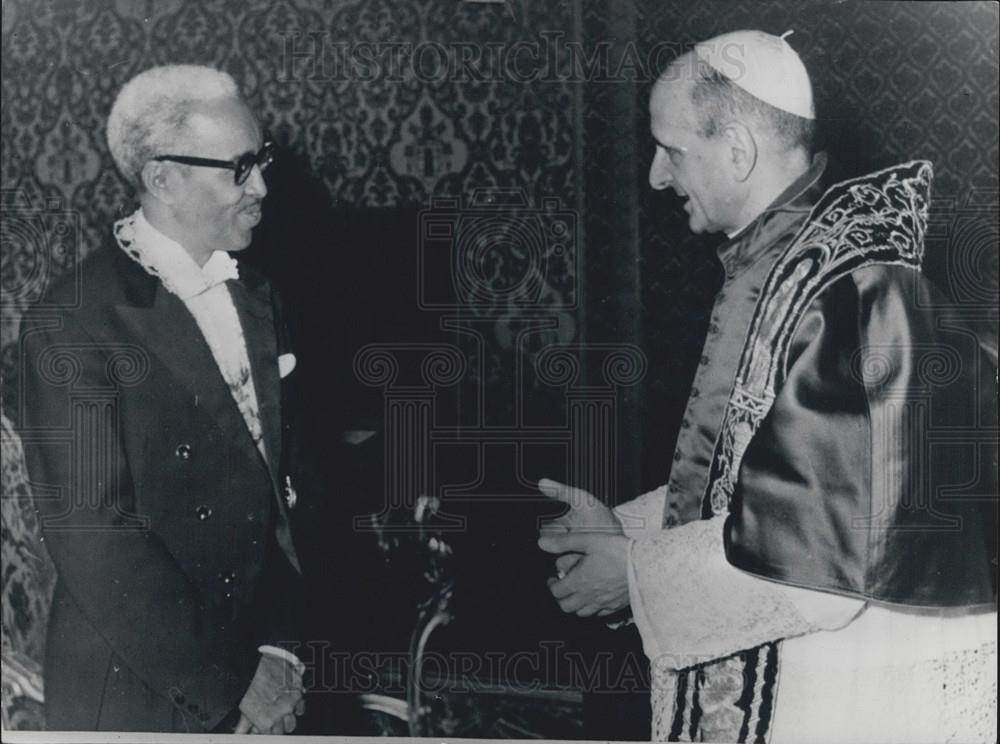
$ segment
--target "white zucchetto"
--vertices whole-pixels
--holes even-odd
[[[815,119],[812,88],[808,74],[799,56],[785,40],[790,31],[779,37],[757,30],[740,30],[718,36],[695,45],[694,50],[697,57],[755,97],[781,110],[808,119]]]

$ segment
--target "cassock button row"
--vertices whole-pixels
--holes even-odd
[[[196,514],[200,520],[204,521],[210,518],[213,514],[212,508],[206,505],[199,505],[196,509]]]
[[[186,460],[190,459],[192,453],[192,449],[190,445],[185,443],[181,443],[183,444],[178,445],[175,451],[175,455],[179,458]]]

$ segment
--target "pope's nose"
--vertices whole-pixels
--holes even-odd
[[[673,181],[673,177],[670,168],[669,157],[661,148],[657,148],[650,166],[649,175],[649,185],[655,190],[662,190],[672,185]]]

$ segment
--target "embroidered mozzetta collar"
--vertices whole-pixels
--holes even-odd
[[[116,222],[113,228],[114,235],[121,249],[148,273],[160,279],[166,289],[183,300],[190,299],[227,280],[239,278],[236,260],[223,251],[215,251],[203,267],[199,267],[183,247],[150,224],[140,208],[135,213]]]
[[[732,278],[753,264],[772,245],[774,237],[785,232],[791,223],[807,215],[821,191],[819,182],[827,166],[827,156],[823,152],[815,154],[809,168],[780,194],[759,216],[720,245],[717,252],[728,277]]]

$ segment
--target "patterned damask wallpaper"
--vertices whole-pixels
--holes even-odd
[[[158,63],[187,62],[210,64],[232,72],[278,143],[305,162],[326,188],[332,205],[362,207],[423,206],[434,193],[470,197],[480,188],[518,188],[530,204],[552,194],[571,204],[578,190],[574,166],[579,129],[573,87],[562,81],[510,84],[509,67],[534,65],[528,55],[520,62],[510,50],[541,28],[568,37],[573,33],[573,7],[567,2],[510,6],[476,2],[305,0],[95,0],[10,0],[3,3],[2,183],[6,209],[75,212],[81,221],[80,254],[85,254],[101,241],[112,218],[131,208],[131,197],[109,159],[102,129],[116,90],[136,72]],[[5,234],[5,305],[21,306],[47,272],[57,274],[78,257],[76,245],[53,257],[36,248],[45,235]],[[4,326],[5,368],[8,364],[14,316],[8,315]]]

